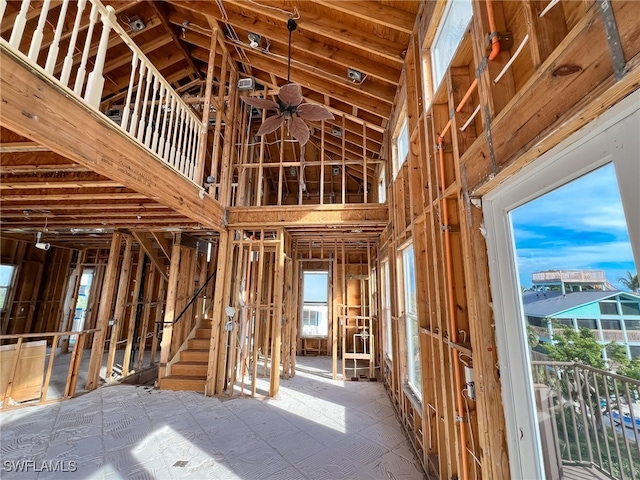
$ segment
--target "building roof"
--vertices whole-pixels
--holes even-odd
[[[540,317],[547,317],[552,316],[573,308],[602,300],[622,294],[635,298],[637,296],[627,292],[619,291],[589,291],[587,292],[575,292],[564,295],[555,295],[551,297],[536,301],[524,301],[527,294],[523,295],[523,302],[525,315]],[[543,294],[543,292],[527,292],[530,294]],[[561,292],[546,292],[547,295]]]

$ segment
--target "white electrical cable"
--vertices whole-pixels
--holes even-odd
[[[298,10],[297,7],[294,7],[294,12],[292,13],[286,10],[276,7],[262,4],[254,0],[248,0],[249,2],[258,6],[275,10],[290,16],[292,19],[296,20],[300,18],[300,15]],[[220,0],[221,3],[222,0]]]
[[[480,110],[481,106],[480,103],[476,108],[472,114],[469,118],[459,130],[462,132],[465,130],[466,130]]]
[[[494,80],[492,83],[497,84],[506,72],[511,66],[512,64],[519,55],[526,44],[529,38],[529,34],[527,34],[521,43],[516,51],[507,63],[502,70]]]
[[[481,461],[476,457],[475,452],[475,445],[471,423],[470,414],[467,397],[470,392],[466,388],[462,390],[463,397],[465,401],[465,405],[467,414],[467,422],[469,426],[470,435],[472,452],[465,445],[465,447],[475,461],[474,464],[474,478],[476,479],[478,478],[477,469],[477,465],[481,465]]]
[[[557,4],[561,1],[559,0],[552,0],[539,15],[540,19],[541,18],[550,10]]]

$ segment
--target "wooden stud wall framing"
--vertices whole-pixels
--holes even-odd
[[[408,158],[391,184],[389,199],[390,226],[379,239],[378,273],[383,260],[389,262],[392,291],[397,290],[391,299],[393,360],[386,364],[390,374],[383,375],[391,398],[427,473],[446,478],[509,478],[509,470],[488,276],[486,245],[481,232],[482,214],[474,198],[482,195],[638,87],[640,71],[640,40],[637,35],[625,35],[638,30],[629,17],[634,2],[612,2],[627,64],[626,76],[616,83],[601,18],[596,2],[561,2],[543,18],[538,15],[548,2],[493,2],[497,31],[510,33],[513,46],[505,44],[494,60],[487,62],[486,35],[490,32],[486,1],[473,1],[473,20],[437,90],[431,88],[430,47],[443,9],[432,3],[424,4],[406,55],[405,68],[384,142],[389,147],[396,126],[406,112],[409,128],[410,145]],[[416,399],[406,390],[406,337],[402,312],[402,280],[398,265],[397,249],[411,241],[414,247],[422,374],[422,401]],[[472,399],[464,383],[464,366],[473,367],[476,380],[476,397]],[[563,65],[579,65],[581,75],[565,77],[554,72]]]

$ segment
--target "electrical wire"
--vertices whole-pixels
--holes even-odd
[[[475,445],[472,426],[471,424],[470,411],[468,403],[468,398],[469,392],[467,388],[462,390],[462,396],[464,400],[466,409],[467,417],[467,423],[469,427],[472,452],[465,446],[464,446],[470,454],[474,460],[474,478],[477,479],[478,477],[477,469],[477,465],[481,465],[481,461],[476,457],[475,452]]]
[[[294,12],[292,13],[288,11],[281,8],[262,4],[254,0],[246,0],[250,3],[254,4],[258,6],[275,10],[290,16],[292,19],[296,20],[300,18],[300,15],[298,10],[297,7],[294,7]],[[223,0],[218,0],[219,4]]]

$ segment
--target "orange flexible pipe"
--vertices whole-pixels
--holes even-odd
[[[490,30],[492,48],[488,58],[490,61],[495,59],[500,52],[500,44],[496,26],[495,17],[492,0],[486,0],[487,12]]]
[[[452,343],[457,343],[457,330],[455,324],[455,305],[453,284],[451,243],[450,232],[448,222],[448,208],[446,200],[443,197],[441,213],[443,221],[445,260],[446,258],[446,280],[448,300],[447,304],[449,320],[449,338]],[[462,395],[462,381],[460,371],[460,361],[459,356],[454,354],[453,359],[457,406],[458,416],[460,419],[464,418],[464,407]],[[458,421],[460,435],[462,470],[462,478],[466,480],[468,469],[468,461],[466,451],[466,431],[462,421]],[[445,181],[444,166],[444,153],[442,133],[439,139],[439,156],[440,178],[441,184],[444,188]]]

